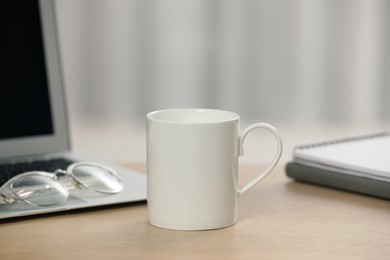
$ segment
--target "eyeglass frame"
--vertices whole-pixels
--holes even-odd
[[[61,185],[63,189],[66,193],[66,198],[62,201],[51,205],[56,205],[64,202],[68,199],[70,194],[69,189],[64,183],[60,181],[59,176],[61,173],[65,176],[70,177],[73,183],[73,186],[79,189],[87,188],[88,189],[96,192],[108,194],[115,194],[121,192],[123,189],[123,184],[121,176],[112,168],[98,163],[86,161],[71,163],[65,170],[61,169],[57,169],[53,172],[39,171],[30,171],[19,174],[13,177],[3,184],[0,188],[0,197],[9,205],[15,203],[15,202],[24,203],[34,206],[42,206],[44,205],[35,204],[23,198],[16,193],[14,191],[12,187],[16,180],[18,180],[27,176],[31,176],[38,175],[36,176],[46,177],[57,182],[55,183]],[[121,187],[117,190],[110,192],[100,190],[97,188],[89,187],[81,182],[73,173],[73,169],[82,165],[95,167],[105,170],[116,178]]]

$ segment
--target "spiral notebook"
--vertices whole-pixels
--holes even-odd
[[[293,162],[288,163],[286,167],[286,174],[290,177],[299,180],[332,187],[390,199],[390,132],[385,132],[368,135],[334,140],[313,144],[298,146],[293,150]]]

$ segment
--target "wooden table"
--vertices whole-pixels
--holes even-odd
[[[9,220],[0,222],[0,259],[85,259],[317,259],[390,259],[390,201],[294,182],[285,177],[283,164],[261,183],[241,197],[239,203],[239,220],[237,224],[228,228],[210,231],[173,231],[156,228],[148,224],[146,204],[141,203],[58,214]],[[252,165],[244,165],[241,169],[240,182],[248,180],[259,167]],[[135,169],[144,170],[144,165],[130,165]]]

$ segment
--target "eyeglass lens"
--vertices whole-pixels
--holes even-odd
[[[64,201],[68,198],[69,193],[65,186],[57,181],[51,178],[46,176],[42,176],[38,174],[31,174],[17,179],[12,183],[11,188],[13,192],[26,202],[33,205],[45,206],[54,205],[60,203]]]
[[[76,180],[86,187],[95,191],[105,193],[115,193],[119,192],[124,188],[119,178],[110,170],[104,167],[92,165],[85,164],[81,164],[74,167],[71,172]]]

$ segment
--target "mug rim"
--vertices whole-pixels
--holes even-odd
[[[158,122],[176,124],[190,125],[209,124],[214,124],[230,122],[234,121],[239,120],[240,116],[237,113],[226,110],[219,109],[203,108],[173,108],[171,109],[162,109],[153,111],[148,113],[146,117],[150,120]],[[214,113],[213,120],[211,114],[209,119],[198,120],[186,118],[186,120],[182,120],[176,119],[170,118],[172,119],[163,118],[163,116],[169,113],[176,113],[174,112],[185,113]]]

